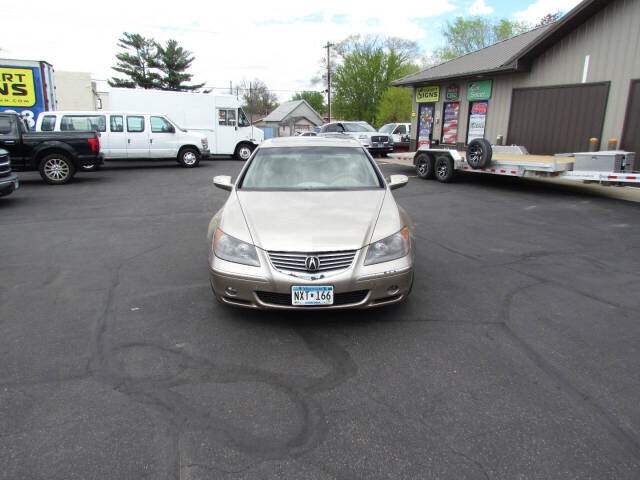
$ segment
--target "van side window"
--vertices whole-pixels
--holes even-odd
[[[123,132],[124,130],[123,120],[123,116],[119,115],[111,115],[110,118],[110,131],[113,132]]]
[[[61,118],[60,129],[62,131],[89,131],[106,132],[106,120],[104,115],[65,115]]]
[[[144,117],[140,116],[127,116],[127,132],[144,132]]]
[[[165,118],[156,116],[150,116],[151,133],[173,133],[174,129],[172,126]]]
[[[220,126],[236,126],[236,109],[219,109],[219,118],[218,122]]]
[[[10,134],[12,130],[11,127],[11,122],[9,117],[4,117],[0,116],[0,135],[6,135]]]
[[[56,122],[56,116],[54,115],[47,115],[43,117],[43,120],[41,126],[41,130],[44,131],[54,131]]]

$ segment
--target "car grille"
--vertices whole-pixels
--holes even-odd
[[[11,172],[9,156],[5,154],[0,154],[0,177],[8,176]]]
[[[344,269],[350,267],[356,254],[356,250],[351,250],[347,251],[342,251],[313,253],[283,252],[269,251],[268,253],[271,263],[277,270],[287,272],[303,272],[310,273],[323,272]],[[319,261],[318,269],[310,271],[306,267],[306,259],[309,257],[317,257]]]
[[[386,142],[390,141],[389,140],[388,136],[372,136],[371,139],[372,142],[381,143]]]
[[[340,306],[360,303],[367,297],[369,290],[360,290],[358,291],[335,293],[333,306]],[[281,293],[257,291],[256,294],[260,300],[264,303],[283,306],[291,306],[292,302],[291,293]],[[323,305],[313,305],[313,307],[323,307]],[[332,305],[324,305],[328,307]]]

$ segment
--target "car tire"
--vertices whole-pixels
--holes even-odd
[[[240,143],[236,148],[234,153],[234,157],[239,160],[245,161],[249,159],[254,149],[252,145],[248,143]]]
[[[429,179],[433,178],[434,174],[434,160],[431,155],[425,153],[421,153],[416,156],[415,165],[416,173],[420,178],[425,179]]]
[[[466,151],[466,159],[468,164],[474,169],[486,168],[490,165],[492,157],[492,148],[490,143],[485,138],[479,138],[471,140],[468,145]]]
[[[454,173],[454,163],[452,159],[447,155],[440,155],[435,159],[434,166],[434,174],[436,179],[440,182],[444,183],[448,183],[452,181]]]
[[[45,156],[40,160],[39,167],[40,174],[45,183],[53,185],[59,185],[67,183],[72,179],[76,171],[75,167],[71,160],[65,155],[61,153],[52,153]]]
[[[198,150],[192,147],[185,147],[180,150],[177,158],[178,162],[182,167],[187,168],[193,168],[197,167],[200,161],[200,154]]]

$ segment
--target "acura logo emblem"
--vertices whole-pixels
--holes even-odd
[[[319,266],[319,258],[314,256],[309,256],[311,257],[306,257],[305,262],[305,266],[308,272],[314,272],[318,270]]]

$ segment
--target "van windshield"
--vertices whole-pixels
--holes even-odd
[[[187,130],[179,125],[174,121],[171,118],[167,117],[166,117],[170,122],[172,124],[177,128],[182,131],[185,132],[187,132]]]

